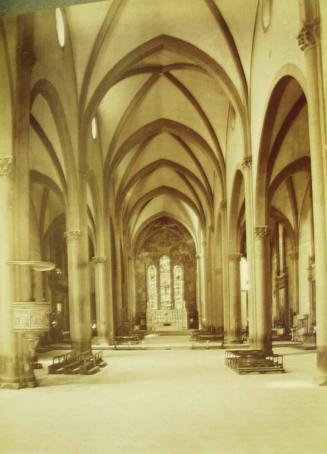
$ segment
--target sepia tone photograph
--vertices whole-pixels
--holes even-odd
[[[327,454],[327,0],[10,0],[0,1],[0,454]]]

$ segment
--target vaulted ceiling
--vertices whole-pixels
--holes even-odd
[[[132,240],[148,219],[163,215],[169,215],[180,221],[197,235],[201,228],[213,224],[219,202],[225,199],[225,169],[227,134],[230,122],[245,115],[247,110],[252,45],[258,0],[247,0],[245,9],[243,0],[166,0],[162,1],[144,0],[110,0],[69,7],[64,10],[67,44],[74,75],[74,88],[80,127],[89,130],[92,119],[97,118],[99,151],[104,173],[104,190],[111,199],[128,235]],[[42,99],[38,97],[33,105],[33,120],[37,129],[38,123],[51,139],[62,170],[62,177],[67,179],[67,171],[60,141],[56,136],[54,123]],[[49,65],[49,58],[59,60],[58,50],[50,46],[45,52],[43,42],[54,30],[45,26],[44,16],[51,23],[53,12],[36,14],[36,50],[39,68],[35,70],[36,78],[42,72],[41,65]],[[88,149],[87,158],[90,168],[94,159],[93,151]]]

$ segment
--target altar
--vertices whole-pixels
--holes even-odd
[[[187,312],[185,307],[180,309],[171,308],[155,309],[148,309],[146,314],[147,316],[147,329],[150,331],[158,331],[169,328],[175,330],[182,330],[187,329]]]

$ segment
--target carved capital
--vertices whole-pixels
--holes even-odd
[[[37,61],[35,55],[35,54],[32,49],[29,49],[25,47],[18,47],[17,50],[17,54],[19,61],[19,62],[24,68],[28,67],[32,68],[36,62]]]
[[[105,263],[107,261],[107,257],[105,256],[96,256],[92,258],[92,262],[95,264]]]
[[[297,37],[299,46],[302,51],[304,51],[315,46],[319,42],[320,38],[320,19],[316,19],[312,21],[306,21],[303,25]]]
[[[228,201],[224,200],[220,202],[220,209],[222,210],[226,210],[227,208],[227,202]]]
[[[259,227],[255,227],[254,230],[255,239],[263,239],[269,236],[271,231],[269,227],[270,226],[261,226]]]
[[[228,256],[227,256],[229,260],[234,261],[240,261],[241,259],[241,254],[240,254],[234,253],[236,254],[228,254]]]
[[[6,177],[4,176],[10,177],[14,175],[14,158],[11,156],[7,157],[0,157],[0,177]]]
[[[64,232],[64,238],[65,238],[67,242],[78,240],[80,238],[81,232],[80,230],[70,230],[72,231],[68,231]]]
[[[250,156],[246,156],[243,160],[241,164],[241,166],[243,170],[250,169],[252,166],[252,157]]]
[[[289,256],[291,259],[292,260],[298,260],[299,256],[298,252],[296,251],[294,252],[290,252]]]

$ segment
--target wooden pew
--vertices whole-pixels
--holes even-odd
[[[104,367],[108,364],[103,360],[101,351],[94,353],[88,351],[82,353],[78,355],[72,352],[55,356],[51,365],[48,366],[48,374],[93,374],[99,371],[101,367]]]

